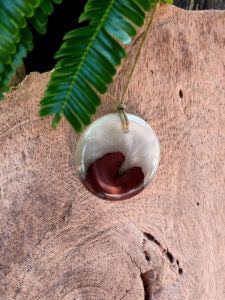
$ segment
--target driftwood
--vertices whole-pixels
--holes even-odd
[[[161,161],[158,172],[150,186],[133,199],[115,203],[97,199],[88,192],[77,179],[74,168],[74,154],[77,138],[70,126],[63,119],[56,131],[50,130],[50,117],[42,120],[38,117],[39,104],[50,74],[33,73],[25,78],[21,88],[8,94],[0,109],[1,134],[0,139],[0,220],[1,224],[0,259],[0,299],[52,299],[141,300],[145,299],[178,300],[225,300],[225,235],[224,231],[225,221],[225,67],[225,11],[188,12],[171,6],[162,5],[158,10],[130,85],[127,97],[128,111],[142,117],[149,122],[157,134],[161,144]],[[140,40],[138,37],[128,49],[128,57],[121,68],[115,82],[110,88],[111,93],[119,98]],[[105,97],[98,116],[112,111],[115,106]]]

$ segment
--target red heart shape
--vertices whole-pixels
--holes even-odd
[[[84,184],[91,192],[101,198],[111,200],[122,200],[130,198],[139,193],[144,187],[144,175],[140,167],[133,167],[128,170],[121,175],[118,173],[120,168],[125,159],[124,153],[118,152],[114,153],[107,153],[102,157],[98,159],[88,167],[87,174]],[[119,197],[115,197],[116,194]]]

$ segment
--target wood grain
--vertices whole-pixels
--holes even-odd
[[[189,12],[170,6],[163,5],[158,10],[130,85],[127,96],[128,111],[142,117],[149,122],[157,134],[161,144],[161,163],[157,174],[150,186],[133,199],[114,203],[98,199],[85,190],[77,178],[74,169],[74,153],[77,137],[64,119],[55,132],[50,129],[50,118],[40,119],[38,115],[39,103],[49,78],[49,73],[40,74],[34,73],[26,77],[20,89],[9,93],[0,108],[1,133],[0,138],[0,222],[1,226],[0,255],[0,299],[22,299],[109,300],[113,299],[134,300],[152,299],[169,300],[225,300],[225,294],[225,213],[225,50],[225,12],[219,11]],[[138,37],[128,48],[128,57],[122,66],[114,83],[110,88],[111,93],[119,98],[140,40]],[[113,104],[105,98],[97,117],[113,110]]]

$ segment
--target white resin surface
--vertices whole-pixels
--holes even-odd
[[[82,179],[85,179],[87,168],[88,170],[89,165],[107,153],[118,152],[122,152],[126,158],[120,169],[121,173],[132,167],[141,167],[145,177],[144,184],[146,185],[154,175],[157,169],[160,157],[160,148],[158,138],[150,126],[143,119],[131,114],[127,114],[129,121],[129,131],[125,133],[122,130],[122,124],[118,113],[112,113],[102,117],[93,122],[84,132],[81,136],[77,145],[75,156],[76,164],[79,175]]]

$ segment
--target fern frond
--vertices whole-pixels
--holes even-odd
[[[61,3],[63,0],[34,0],[30,1],[26,0],[0,0],[0,100],[4,98],[3,93],[9,90],[10,79],[15,73],[15,68],[23,63],[22,59],[27,56],[27,52],[33,49],[32,35],[28,23],[32,24],[35,29],[40,33],[46,33],[47,16],[53,12],[54,8],[52,2]]]
[[[145,18],[145,11],[151,10],[151,5],[159,1],[155,0],[89,0],[86,4],[83,14],[79,18],[79,22],[90,21],[88,26],[71,31],[64,36],[64,42],[55,56],[56,59],[61,59],[57,62],[49,82],[44,97],[41,102],[40,116],[43,117],[48,115],[55,114],[52,125],[55,129],[63,114],[76,131],[80,132],[83,125],[89,125],[91,121],[90,116],[96,112],[96,108],[101,102],[98,93],[104,94],[107,90],[107,85],[111,83],[116,72],[116,67],[126,55],[125,51],[117,40],[125,44],[130,43],[132,37],[136,35],[136,30],[135,26],[142,26]]]

